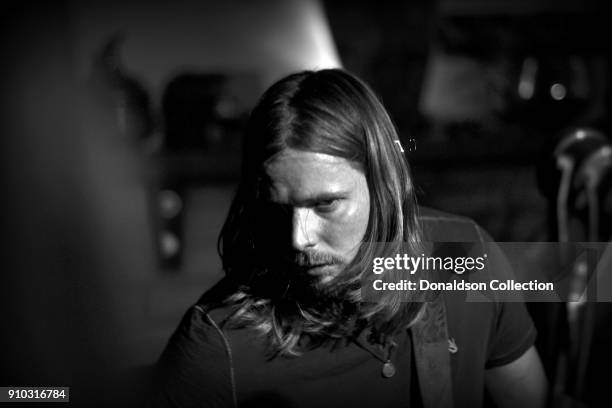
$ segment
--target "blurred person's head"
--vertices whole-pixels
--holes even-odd
[[[272,336],[279,352],[292,353],[299,337],[303,332],[339,335],[348,328],[345,323],[349,317],[377,322],[383,325],[407,310],[400,305],[411,300],[405,292],[390,295],[373,305],[363,302],[361,285],[371,277],[372,262],[382,242],[393,248],[407,248],[415,254],[421,242],[416,216],[415,196],[407,162],[395,141],[399,140],[392,122],[383,106],[366,84],[345,71],[331,69],[296,73],[280,80],[268,89],[252,112],[245,139],[241,181],[219,240],[219,248],[226,274],[240,285],[241,290],[231,298],[243,306],[238,314]],[[419,306],[407,304],[408,313],[414,315]]]

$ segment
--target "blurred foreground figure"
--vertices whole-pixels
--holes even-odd
[[[469,303],[457,292],[388,291],[373,302],[363,295],[374,279],[393,279],[395,270],[379,277],[371,273],[374,258],[379,255],[376,243],[384,243],[389,252],[419,256],[425,242],[484,242],[487,236],[472,220],[417,207],[408,164],[396,141],[398,137],[387,112],[366,84],[340,69],[292,74],[271,86],[251,114],[245,141],[241,182],[218,242],[226,276],[189,310],[161,356],[153,406],[275,406],[286,407],[341,406],[364,407],[371,406],[482,407],[486,388],[498,406],[542,407],[546,401],[546,380],[534,345],[535,329],[522,303]],[[483,273],[495,278],[506,266],[503,256],[492,254]]]
[[[136,156],[113,126],[113,114],[99,102],[100,97],[75,79],[71,30],[73,21],[67,4],[26,3],[9,6],[1,18],[3,62],[0,79],[5,90],[0,97],[2,139],[0,148],[2,189],[6,198],[1,217],[4,235],[0,289],[0,306],[3,310],[0,343],[0,386],[43,387],[70,387],[69,405],[73,407],[134,406],[139,397],[135,378],[126,366],[135,350],[130,343],[136,335],[125,289],[127,282],[147,277],[155,266],[145,211],[146,207],[141,166]]]

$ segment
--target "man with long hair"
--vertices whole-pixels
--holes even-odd
[[[416,289],[387,291],[373,299],[366,294],[374,279],[399,282],[401,271],[394,269],[380,276],[372,274],[373,259],[385,254],[408,254],[417,256],[425,252],[425,241],[482,240],[485,233],[470,220],[417,208],[408,162],[396,143],[398,135],[384,107],[367,85],[346,71],[333,69],[295,73],[269,87],[252,112],[245,137],[240,184],[219,238],[219,250],[226,276],[188,311],[160,359],[154,401],[161,406],[253,406],[263,404],[282,407],[323,406],[482,406],[485,386],[494,401],[503,406],[539,406],[544,403],[546,383],[534,345],[535,329],[522,303],[473,303]]]

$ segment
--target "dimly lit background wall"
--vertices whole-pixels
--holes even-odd
[[[421,203],[476,219],[497,241],[544,241],[557,239],[550,215],[550,200],[538,189],[538,172],[561,136],[575,126],[591,127],[610,139],[610,26],[600,2],[483,0],[391,1],[226,0],[164,2],[160,1],[27,3],[7,9],[3,16],[3,49],[7,57],[2,77],[7,89],[2,98],[4,175],[11,203],[7,218],[10,243],[5,289],[6,310],[12,310],[6,330],[15,334],[3,343],[6,378],[25,378],[37,371],[44,380],[65,371],[65,378],[76,378],[104,360],[122,368],[147,367],[153,364],[185,310],[223,274],[216,250],[217,235],[226,215],[238,177],[241,135],[248,113],[263,90],[275,80],[296,70],[344,67],[369,82],[391,112],[412,167]],[[609,241],[611,200],[602,200],[602,241]],[[50,358],[47,344],[61,345]],[[581,234],[579,208],[576,213],[577,234]],[[93,355],[91,366],[81,362]]]
[[[221,277],[222,273],[216,249],[216,239],[227,211],[237,178],[241,130],[246,115],[264,89],[277,79],[296,70],[337,67],[341,65],[322,3],[314,1],[250,1],[198,2],[194,1],[174,3],[142,1],[120,2],[71,2],[70,8],[73,19],[75,70],[80,80],[87,81],[98,76],[112,77],[109,82],[116,84],[126,77],[138,85],[147,98],[147,114],[153,122],[151,134],[143,135],[145,153],[153,149],[146,168],[151,174],[149,189],[150,206],[142,209],[150,212],[152,224],[150,232],[159,239],[159,251],[163,252],[159,270],[150,270],[148,278],[120,288],[130,298],[139,317],[136,322],[142,337],[137,352],[130,354],[134,364],[149,364],[155,360],[183,312],[209,286]],[[165,225],[156,224],[158,205],[164,214],[171,213],[176,205],[181,208],[167,225],[168,231],[154,229]],[[109,40],[118,38],[117,47],[109,52]],[[190,132],[190,139],[179,140],[185,132]],[[220,118],[225,108],[227,117]]]

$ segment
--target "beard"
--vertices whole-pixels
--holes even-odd
[[[292,254],[284,259],[284,269],[288,271],[286,278],[289,284],[289,290],[294,294],[299,294],[302,301],[309,301],[303,297],[309,297],[313,300],[320,301],[324,299],[332,300],[333,299],[340,300],[346,289],[344,282],[346,275],[348,263],[344,258],[334,255],[310,250]]]
[[[259,267],[249,286],[257,291],[262,297],[281,302],[294,302],[303,307],[324,310],[332,304],[344,303],[349,297],[349,293],[360,285],[349,282],[349,262],[344,258],[331,254],[311,250],[280,256],[266,256],[264,264]]]
[[[261,252],[255,256],[256,264],[241,289],[249,298],[253,299],[258,314],[266,310],[270,311],[283,330],[293,329],[308,335],[308,344],[315,346],[319,342],[348,335],[353,332],[360,308],[360,301],[356,299],[355,293],[360,293],[360,283],[358,279],[353,279],[352,263],[338,256],[312,251],[308,251],[279,256],[278,251],[275,257],[267,257]]]

